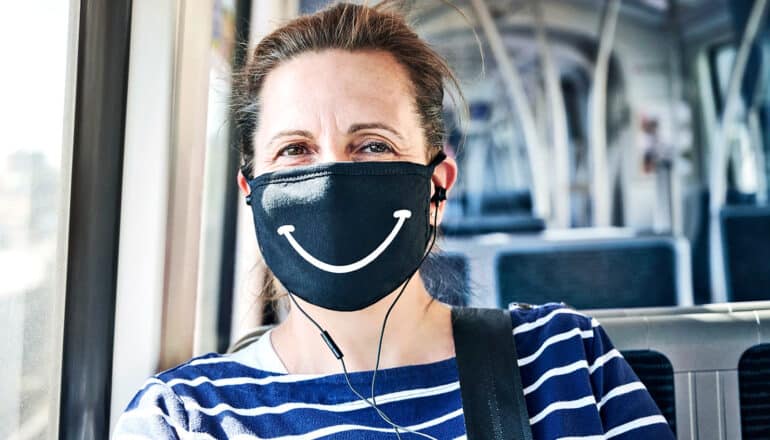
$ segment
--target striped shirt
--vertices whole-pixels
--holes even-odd
[[[351,392],[342,374],[320,375],[286,374],[267,338],[263,338],[235,355],[207,354],[151,378],[135,396],[118,422],[115,433],[116,439],[361,439],[394,439],[394,432],[375,412]],[[612,345],[597,321],[561,305],[548,304],[538,307],[513,309],[511,313],[525,397],[534,439],[590,440],[673,439],[671,431],[647,391],[618,351]],[[452,358],[428,364],[385,369],[378,371],[376,397],[378,406],[395,423],[440,439],[466,438],[456,360]],[[372,372],[350,373],[351,384],[362,394],[368,395]],[[401,431],[402,439],[419,439],[423,437]]]

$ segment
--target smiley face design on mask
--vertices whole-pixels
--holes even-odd
[[[285,237],[296,252],[312,265],[326,272],[342,274],[356,271],[368,265],[380,256],[388,247],[396,237],[407,219],[411,218],[411,211],[403,209],[394,212],[393,217],[399,219],[390,233],[380,245],[367,256],[353,263],[344,265],[335,265],[324,262],[316,258],[304,249],[291,234],[295,231],[294,225],[284,225],[278,228],[277,233]]]
[[[262,174],[249,180],[250,200],[260,250],[268,267],[288,291],[316,306],[339,311],[360,310],[380,300],[396,289],[417,270],[426,251],[432,232],[430,221],[431,178],[436,165],[443,157],[428,165],[409,162],[336,162],[290,168]]]

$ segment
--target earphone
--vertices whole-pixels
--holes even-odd
[[[439,440],[427,434],[415,431],[395,423],[377,406],[375,395],[375,382],[380,363],[384,334],[387,322],[394,307],[404,292],[409,282],[430,253],[435,243],[437,235],[437,227],[433,227],[430,243],[425,253],[419,263],[406,280],[386,312],[381,328],[377,349],[377,355],[371,383],[371,400],[365,397],[354,388],[350,380],[343,353],[330,334],[301,307],[290,291],[289,296],[296,307],[320,332],[320,336],[335,358],[340,361],[346,382],[353,394],[375,410],[379,417],[394,429],[396,436],[401,440],[400,430],[424,437],[431,440]],[[434,194],[429,201],[437,206],[434,215],[434,225],[436,225],[440,203],[446,199],[446,189],[437,185]]]
[[[442,187],[437,185],[435,189],[434,195],[432,196],[430,200],[432,203],[436,203],[436,208],[438,208],[439,204],[443,201],[447,199],[446,193],[446,189]]]

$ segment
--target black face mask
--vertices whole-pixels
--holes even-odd
[[[337,311],[356,311],[373,304],[393,291],[413,274],[422,260],[433,231],[429,219],[431,180],[434,168],[446,157],[441,152],[429,166],[406,162],[340,162],[294,168],[263,174],[249,180],[251,193],[246,199],[252,208],[259,247],[268,266],[289,292],[314,305]]]

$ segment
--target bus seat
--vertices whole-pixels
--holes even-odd
[[[485,193],[481,200],[481,214],[486,215],[513,214],[517,213],[528,214],[532,213],[532,200],[529,190],[520,190],[516,191],[494,192]]]
[[[770,207],[744,206],[727,206],[720,211],[720,218],[724,248],[723,247],[727,290],[727,296],[730,301],[744,301],[770,299]]]
[[[601,322],[617,349],[624,354],[647,387],[669,394],[664,399],[671,399],[671,394],[659,385],[668,381],[665,363],[659,361],[662,355],[670,364],[674,387],[673,392],[675,425],[678,439],[722,439],[726,440],[770,438],[770,414],[766,407],[770,393],[770,309],[747,310],[738,312],[678,314],[674,308],[671,315],[634,315],[602,318]],[[652,371],[657,373],[651,379],[645,376],[651,369],[645,363],[655,356],[660,363]],[[665,407],[665,401],[658,400],[660,406]]]
[[[671,427],[672,431],[676,432],[676,422],[674,382],[673,368],[669,360],[663,354],[649,350],[632,350],[622,352],[623,355],[641,381],[646,387],[659,408]]]
[[[581,310],[582,312],[599,319],[611,317],[650,316],[691,314],[726,313],[759,310],[766,310],[770,309],[770,301],[766,300],[764,301],[752,301],[729,303],[720,303],[691,306],[680,306],[675,308],[669,307],[646,307],[623,309],[624,308],[610,309],[593,309]]]
[[[669,306],[691,303],[691,288],[689,284],[689,251],[685,240],[661,236],[635,237],[583,241],[547,242],[505,250],[497,254],[495,265],[497,283],[498,305],[504,307],[513,302],[535,303],[554,302],[564,302],[575,308],[603,308]]]
[[[463,192],[452,197],[452,201],[460,206],[465,214],[472,215],[490,215],[531,214],[532,210],[532,202],[531,195],[529,190],[510,190],[507,191]]]
[[[741,420],[743,440],[765,439],[770,438],[770,344],[763,344],[751,348],[745,352],[740,359],[738,368],[739,376],[739,387],[741,407]]]
[[[506,215],[471,216],[452,218],[445,218],[441,225],[441,229],[444,235],[451,236],[461,237],[494,233],[535,233],[545,230],[545,222],[541,219],[532,216],[528,214],[511,214]]]
[[[692,220],[689,229],[686,233],[691,242],[693,295],[695,304],[703,304],[711,302],[710,268],[709,257],[709,227],[710,223],[709,204],[709,190],[700,188],[689,193],[686,197],[689,215]]]

